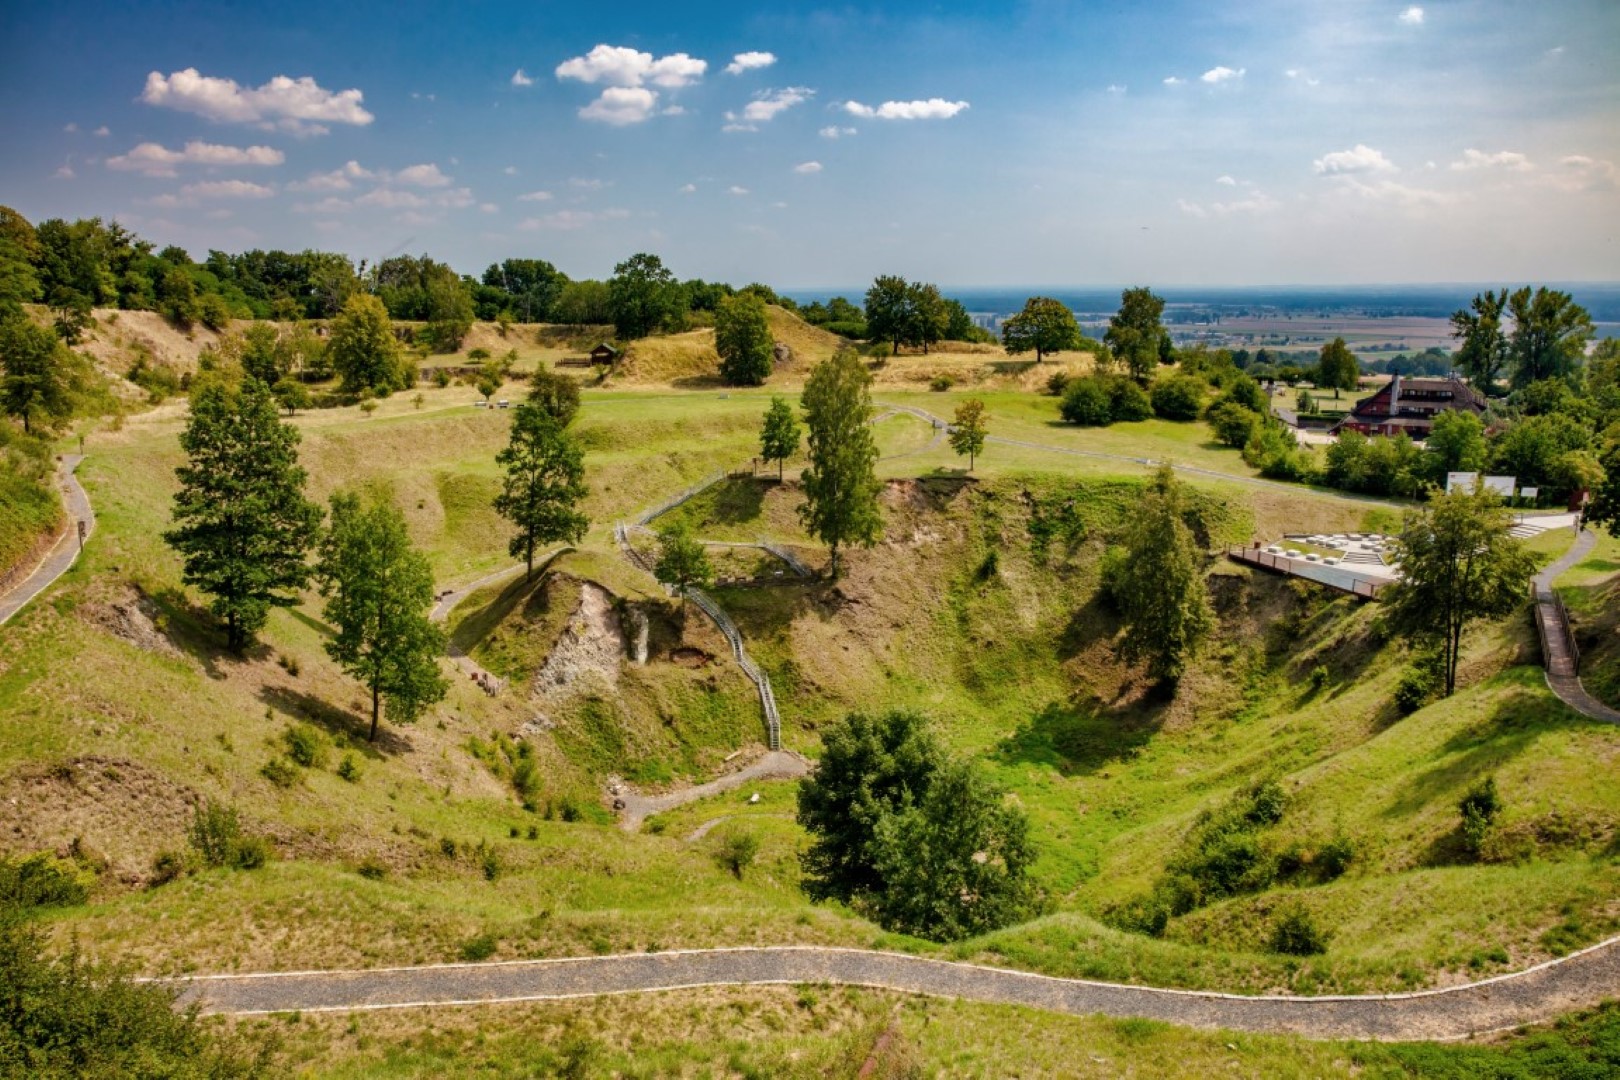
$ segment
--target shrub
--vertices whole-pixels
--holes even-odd
[[[729,832],[723,837],[716,853],[716,857],[721,866],[729,870],[740,880],[745,869],[752,864],[758,852],[759,844],[757,836],[750,832],[739,830]]]
[[[1150,399],[1146,391],[1132,379],[1115,376],[1109,389],[1110,411],[1113,422],[1131,422],[1145,420],[1152,416],[1152,408]]]
[[[272,850],[269,840],[262,836],[245,836],[236,844],[231,864],[232,869],[247,870],[258,869],[270,861]]]
[[[1050,374],[1045,384],[1046,392],[1054,396],[1061,396],[1071,379],[1070,373],[1064,371],[1057,371]]]
[[[1318,955],[1326,951],[1328,935],[1318,927],[1309,911],[1302,906],[1295,905],[1287,908],[1280,914],[1273,928],[1269,944],[1271,951],[1285,955],[1300,956]]]
[[[298,765],[307,768],[319,768],[324,766],[327,754],[327,743],[321,733],[308,724],[297,724],[287,729],[284,736],[289,758]]]
[[[1309,691],[1314,694],[1325,688],[1330,678],[1330,674],[1325,665],[1318,664],[1311,672],[1308,681]]]
[[[279,788],[288,789],[298,784],[301,778],[296,767],[285,758],[277,757],[271,759],[262,766],[260,772],[263,777]]]
[[[1105,426],[1112,422],[1112,404],[1108,390],[1100,380],[1094,377],[1069,380],[1064,390],[1060,406],[1060,414],[1066,422],[1083,426]]]
[[[270,859],[271,849],[267,838],[243,834],[235,807],[208,800],[194,810],[193,822],[188,832],[188,842],[207,866],[241,869],[254,869],[264,865]]]
[[[453,838],[447,837],[442,837],[440,843],[440,851],[445,857],[453,860],[458,857],[459,848],[457,843]]]
[[[1396,688],[1393,700],[1397,710],[1403,716],[1409,715],[1426,705],[1437,690],[1437,681],[1433,672],[1424,665],[1414,664],[1404,670]]]
[[[1355,842],[1350,838],[1339,834],[1323,845],[1317,854],[1314,865],[1320,880],[1329,881],[1341,877],[1349,868],[1355,857]]]
[[[481,843],[478,850],[478,859],[482,873],[486,881],[494,882],[499,878],[503,870],[496,848],[490,845]]]
[[[345,753],[336,770],[336,775],[349,783],[358,783],[361,777],[361,772],[356,759],[352,753]]]
[[[1252,438],[1255,430],[1260,422],[1260,415],[1244,406],[1231,401],[1216,406],[1210,414],[1209,422],[1219,441],[1228,446],[1240,449],[1246,446]]]
[[[463,943],[460,949],[460,954],[462,961],[470,963],[477,963],[489,959],[495,952],[497,948],[497,942],[494,936],[488,933],[484,933]]]
[[[1280,785],[1273,781],[1266,781],[1256,786],[1249,794],[1250,806],[1245,815],[1246,821],[1258,825],[1271,825],[1281,820],[1287,803],[1287,795]]]
[[[1151,405],[1154,413],[1162,419],[1184,422],[1195,420],[1202,410],[1204,384],[1199,379],[1185,375],[1174,375],[1156,381],[1150,394]]]
[[[152,864],[151,885],[156,886],[166,884],[181,877],[186,871],[186,859],[181,853],[166,849],[155,856]]]
[[[375,856],[367,856],[358,866],[356,872],[365,879],[379,881],[384,879],[388,874],[389,867]]]
[[[44,852],[20,859],[0,858],[0,908],[11,907],[21,908],[71,906],[83,903],[87,898],[91,882],[71,863]]]
[[[1464,847],[1472,857],[1478,858],[1485,839],[1501,810],[1502,806],[1493,777],[1487,777],[1484,781],[1471,788],[1460,801],[1461,831]]]
[[[451,373],[445,368],[441,367],[435,369],[433,376],[433,381],[436,386],[441,389],[448,387],[451,381]]]
[[[943,392],[947,391],[954,385],[954,381],[948,376],[944,375],[937,375],[930,380],[930,390],[936,392]]]

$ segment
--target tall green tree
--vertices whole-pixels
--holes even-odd
[[[532,577],[534,555],[541,545],[561,541],[577,543],[587,530],[590,521],[577,507],[589,492],[584,482],[583,452],[551,412],[536,402],[523,402],[515,411],[508,445],[495,456],[504,471],[502,490],[493,503],[496,510],[517,528],[509,543],[509,554],[525,560],[527,576]]]
[[[304,495],[306,473],[297,461],[298,431],[278,419],[276,402],[263,382],[248,377],[237,389],[224,380],[208,379],[193,393],[188,421],[179,441],[188,463],[175,470],[181,486],[174,498],[171,527],[163,539],[184,558],[182,580],[210,595],[210,610],[226,622],[228,647],[239,652],[247,647],[265,623],[271,606],[293,606],[310,575],[305,556],[317,537],[321,513]]]
[[[511,299],[510,309],[519,321],[527,323],[548,321],[551,317],[552,309],[569,279],[550,263],[540,259],[507,259],[486,269],[482,277],[483,285],[501,288]]]
[[[1402,576],[1382,594],[1388,619],[1397,632],[1416,644],[1440,646],[1443,668],[1444,693],[1454,693],[1463,634],[1469,625],[1482,619],[1505,617],[1522,606],[1536,562],[1522,544],[1508,534],[1509,517],[1491,492],[1456,490],[1435,496],[1425,508],[1409,513],[1395,547]]]
[[[447,353],[457,351],[471,328],[474,317],[473,301],[467,286],[453,273],[436,276],[427,286],[427,336],[437,351]]]
[[[1009,354],[1014,355],[1033,350],[1039,363],[1046,354],[1080,349],[1082,334],[1071,310],[1059,300],[1043,297],[1029,297],[1023,309],[1003,323],[1003,344]]]
[[[657,580],[675,589],[684,599],[687,589],[694,585],[705,585],[713,580],[714,570],[703,544],[693,536],[683,523],[659,532],[660,551],[654,569],[654,575]]]
[[[1451,410],[1436,415],[1423,450],[1423,471],[1430,482],[1443,488],[1448,472],[1476,472],[1482,470],[1486,462],[1487,449],[1482,419],[1470,412]]]
[[[35,324],[25,316],[18,314],[0,320],[0,405],[6,414],[22,420],[25,432],[32,433],[36,423],[49,427],[67,418],[72,412],[71,383],[68,368],[70,357],[57,335]]]
[[[1122,537],[1123,557],[1111,562],[1108,588],[1123,617],[1124,629],[1119,651],[1126,663],[1146,662],[1148,676],[1155,681],[1176,682],[1214,624],[1196,544],[1187,523],[1181,487],[1170,465],[1160,466],[1150,487],[1134,511]]]
[[[973,471],[976,455],[983,450],[987,434],[986,418],[982,401],[970,399],[959,404],[955,411],[949,437],[952,448],[960,456],[970,456],[969,473]]]
[[[1580,370],[1586,343],[1596,331],[1589,314],[1566,293],[1539,286],[1533,293],[1528,286],[1513,292],[1508,298],[1508,306],[1515,323],[1508,342],[1513,384],[1517,389],[1548,378],[1568,378]]]
[[[831,548],[831,576],[838,576],[840,547],[854,542],[870,547],[881,537],[882,521],[877,497],[881,489],[874,472],[878,453],[869,422],[871,411],[870,392],[871,376],[854,351],[845,348],[813,369],[800,399],[809,433],[809,464],[801,474],[806,500],[798,512],[808,530]]]
[[[716,349],[720,357],[720,373],[723,380],[730,385],[747,386],[763,385],[772,369],[774,343],[768,322],[765,303],[756,293],[744,292],[720,300],[715,311],[715,335]]]
[[[677,319],[683,312],[683,296],[677,280],[656,255],[640,253],[617,265],[608,284],[611,315],[618,337],[630,340],[646,337]]]
[[[1457,366],[1469,379],[1472,386],[1482,395],[1494,394],[1497,382],[1506,369],[1508,360],[1508,342],[1502,326],[1502,317],[1508,301],[1508,292],[1505,288],[1497,291],[1488,290],[1475,296],[1468,310],[1459,309],[1450,316],[1454,337],[1461,339],[1456,358]]]
[[[911,343],[914,325],[913,298],[912,286],[902,276],[878,276],[865,295],[865,317],[869,335],[874,341],[892,341],[894,355],[898,355],[900,345]]]
[[[918,282],[912,285],[910,301],[912,325],[910,335],[911,343],[922,347],[925,355],[933,345],[943,339],[950,319],[950,311],[936,284]]]
[[[1162,342],[1168,338],[1161,321],[1165,302],[1147,287],[1128,288],[1122,292],[1121,307],[1111,320],[1104,339],[1115,357],[1124,363],[1133,376],[1144,381],[1159,363]]]
[[[761,433],[761,457],[765,461],[777,460],[779,467],[779,480],[783,478],[785,460],[797,452],[801,441],[801,429],[797,418],[785,398],[774,395],[765,416]]]
[[[528,395],[529,402],[551,415],[560,427],[566,428],[577,414],[581,402],[579,383],[574,379],[552,369],[541,367],[531,376],[531,388]]]
[[[1335,398],[1339,397],[1341,389],[1353,391],[1359,386],[1360,369],[1358,361],[1342,337],[1337,337],[1322,347],[1318,361],[1316,380],[1318,386],[1333,389]]]
[[[378,298],[369,294],[357,293],[349,298],[339,315],[332,320],[328,353],[331,365],[341,379],[341,387],[344,393],[359,393],[366,390],[385,394],[408,385],[387,310]]]
[[[391,724],[414,723],[424,710],[444,697],[448,686],[437,665],[446,643],[443,631],[428,617],[434,601],[434,583],[427,558],[411,546],[403,515],[389,500],[378,498],[364,504],[357,494],[341,492],[331,496],[331,523],[321,542],[315,576],[325,601],[323,617],[335,631],[324,647],[331,658],[366,687],[371,696],[371,723],[368,738],[375,742],[383,704]]]

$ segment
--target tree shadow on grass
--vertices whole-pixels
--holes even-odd
[[[672,386],[682,389],[721,389],[727,386],[717,373],[713,375],[696,375],[679,377],[671,381]]]
[[[317,697],[288,687],[268,685],[260,690],[257,696],[264,704],[288,716],[311,722],[339,740],[341,745],[347,745],[360,750],[371,757],[400,756],[413,750],[412,743],[396,729],[386,723],[380,724],[376,741],[368,741],[370,719]]]
[[[725,480],[711,488],[707,500],[711,508],[710,514],[715,523],[734,524],[757,521],[761,518],[765,493],[768,485],[755,478],[746,477]],[[771,477],[768,484],[775,485],[775,477]]]
[[[470,610],[456,622],[449,636],[450,644],[468,653],[508,618],[521,605],[526,616],[544,615],[549,609],[548,573],[539,573],[531,581],[519,574],[482,607]]]
[[[323,637],[332,637],[335,632],[330,625],[305,613],[297,608],[290,608],[287,613],[294,619]]]
[[[1545,732],[1565,722],[1561,720],[1550,720],[1546,699],[1521,688],[1504,699],[1487,719],[1454,733],[1436,752],[1437,762],[1416,775],[1396,799],[1380,812],[1384,818],[1408,818],[1439,800],[1455,801],[1475,781],[1528,749]]]
[[[176,648],[199,664],[210,679],[222,682],[230,675],[221,665],[221,661],[260,661],[270,658],[271,650],[261,642],[256,642],[240,654],[234,654],[225,647],[226,630],[224,624],[205,608],[193,603],[181,589],[169,586],[144,595],[155,607],[165,635]]]
[[[1051,767],[1064,776],[1090,775],[1112,764],[1134,758],[1161,728],[1169,698],[1158,693],[1134,709],[1108,709],[1095,700],[1084,702],[1051,701],[1001,742],[995,753],[1006,764],[1033,764]]]

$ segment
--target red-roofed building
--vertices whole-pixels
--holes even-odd
[[[1405,434],[1415,441],[1428,437],[1435,416],[1442,412],[1464,410],[1480,416],[1486,409],[1486,399],[1455,375],[1445,378],[1404,377],[1397,374],[1373,395],[1357,402],[1353,410],[1331,430],[1336,433],[1348,429],[1368,435],[1388,435]]]

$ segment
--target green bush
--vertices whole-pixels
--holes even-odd
[[[261,775],[277,787],[285,789],[290,788],[298,784],[301,778],[296,767],[285,758],[275,757],[268,761],[260,770]]]
[[[246,835],[242,830],[235,807],[209,800],[194,809],[193,821],[188,832],[188,842],[207,866],[241,869],[254,869],[266,864],[271,854],[269,842],[263,837]]]
[[[729,832],[722,838],[716,853],[716,858],[720,865],[731,872],[740,880],[744,870],[752,864],[758,852],[759,840],[753,833],[738,829]]]
[[[1318,955],[1326,951],[1328,935],[1318,927],[1309,911],[1302,906],[1292,905],[1284,910],[1275,922],[1269,944],[1271,951],[1285,955],[1300,956]]]
[[[166,850],[159,853],[154,857],[152,865],[151,885],[156,886],[166,884],[183,876],[187,868],[185,855],[172,850]]]
[[[1110,411],[1114,422],[1132,422],[1145,420],[1151,417],[1153,410],[1148,393],[1134,380],[1123,377],[1116,377],[1109,388]]]
[[[1438,679],[1429,665],[1421,662],[1412,664],[1404,670],[1398,683],[1393,698],[1397,711],[1403,716],[1409,715],[1421,708],[1431,700],[1438,689]]]
[[[1165,420],[1185,422],[1197,419],[1203,408],[1204,383],[1195,377],[1184,375],[1173,375],[1155,382],[1150,394],[1151,403],[1154,414]]]
[[[947,391],[954,385],[954,381],[947,375],[937,375],[930,380],[930,390],[936,392],[943,392]]]
[[[387,877],[389,870],[388,865],[374,856],[368,856],[356,867],[356,872],[364,879],[380,881]]]
[[[20,859],[0,857],[0,908],[12,907],[22,909],[38,907],[73,906],[83,903],[87,898],[91,881],[73,864],[43,852]]]
[[[484,933],[463,943],[460,949],[460,956],[463,961],[469,963],[477,963],[489,959],[496,952],[497,942],[494,936],[488,933]]]
[[[1067,385],[1072,379],[1068,372],[1060,370],[1052,373],[1048,378],[1045,385],[1046,392],[1054,396],[1062,396]]]
[[[1259,414],[1235,402],[1225,402],[1215,407],[1209,417],[1210,424],[1220,442],[1230,447],[1241,449],[1249,443],[1261,419]]]
[[[297,724],[287,729],[284,736],[289,758],[298,765],[307,768],[320,768],[324,766],[327,754],[327,741],[319,731],[307,724]]]
[[[337,776],[350,783],[358,783],[361,777],[361,772],[357,760],[352,753],[345,753],[335,771]]]
[[[1068,380],[1062,396],[1059,415],[1068,423],[1084,426],[1105,426],[1112,422],[1112,406],[1108,390],[1102,382],[1095,377]]]
[[[1334,880],[1342,876],[1349,868],[1355,857],[1355,842],[1350,838],[1339,834],[1324,845],[1317,853],[1314,864],[1318,877],[1324,881]]]
[[[1468,853],[1475,858],[1479,857],[1486,837],[1500,813],[1502,806],[1493,777],[1487,777],[1484,781],[1471,788],[1459,802],[1460,825],[1463,844]]]

